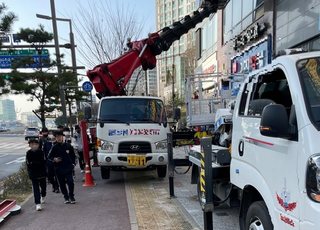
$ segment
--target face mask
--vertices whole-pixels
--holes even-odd
[[[54,136],[51,134],[47,136],[50,138],[51,140]]]
[[[38,146],[31,146],[31,150],[37,150],[38,148]]]
[[[80,134],[80,130],[76,130],[78,134],[79,132]]]
[[[43,134],[43,137],[48,137],[48,134]]]
[[[70,132],[63,132],[63,133],[65,136],[69,136],[70,134]]]

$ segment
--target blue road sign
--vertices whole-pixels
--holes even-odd
[[[15,36],[16,38],[16,34],[12,34],[13,36],[13,41],[17,43],[21,42],[21,39],[16,39]]]
[[[88,93],[91,92],[92,88],[93,90],[93,86],[91,82],[87,81],[82,84],[82,89],[86,92]]]
[[[3,35],[5,36],[0,36],[1,43],[2,42],[7,43],[11,40],[9,40],[9,36],[7,35]]]
[[[0,69],[10,69],[11,67],[11,63],[14,58],[25,57],[27,56],[13,56],[1,55],[0,58]],[[31,56],[36,63],[36,64],[26,67],[28,68],[38,68],[39,60],[39,56],[37,55],[33,55]],[[41,58],[49,58],[49,55],[41,55]],[[43,67],[45,67],[44,65]]]

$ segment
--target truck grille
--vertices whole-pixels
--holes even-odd
[[[151,153],[152,151],[150,143],[146,142],[122,142],[119,144],[119,148],[118,152],[121,153],[129,153],[127,154],[134,153]]]

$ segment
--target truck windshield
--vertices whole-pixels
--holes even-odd
[[[297,66],[298,72],[300,77],[304,95],[305,101],[307,108],[308,113],[312,123],[313,123],[318,130],[320,130],[320,57],[316,57],[314,58],[304,59],[297,62]]]
[[[167,118],[166,117],[165,109],[162,101],[161,100],[146,98],[114,98],[110,99],[102,100],[101,104],[99,118],[102,121],[113,123],[160,123],[158,124],[165,122]]]

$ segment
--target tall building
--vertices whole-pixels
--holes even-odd
[[[4,100],[0,100],[0,120],[5,121],[15,121],[16,119],[16,115],[14,101],[12,100],[6,99]]]
[[[137,68],[133,73],[126,87],[126,89],[128,93],[128,95],[149,95],[158,96],[157,90],[158,92],[157,76],[157,72],[156,68],[155,68],[151,70],[147,70],[147,74],[143,69],[140,73],[141,68]]]
[[[175,41],[167,52],[162,52],[162,54],[157,57],[158,91],[159,96],[165,99],[172,96],[172,74],[174,78],[174,89],[175,93],[182,94],[184,91],[184,80],[189,73],[193,70],[194,55],[192,55],[195,51],[195,42],[194,29],[181,37],[180,40]],[[171,25],[175,22],[181,20],[187,15],[196,10],[196,0],[156,0],[156,25],[158,30]],[[171,92],[169,89],[171,86]]]

